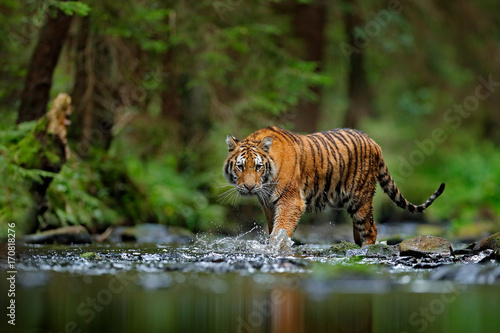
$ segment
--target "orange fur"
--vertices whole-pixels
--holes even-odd
[[[422,205],[416,206],[407,201],[399,191],[391,177],[383,159],[380,147],[363,132],[350,129],[339,129],[305,135],[300,135],[275,127],[267,127],[253,133],[241,142],[229,135],[226,141],[229,148],[229,155],[224,164],[224,174],[229,182],[235,184],[241,195],[257,195],[263,207],[268,225],[270,234],[274,235],[281,229],[285,229],[290,238],[306,208],[320,210],[328,206],[341,209],[346,209],[353,219],[354,241],[360,245],[374,244],[377,236],[377,228],[373,220],[372,203],[377,181],[397,206],[412,212],[421,212],[431,204],[444,190],[444,184]]]

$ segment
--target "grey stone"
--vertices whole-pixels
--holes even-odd
[[[452,255],[453,251],[450,242],[446,239],[441,237],[433,236],[425,235],[427,236],[418,236],[401,242],[400,247],[400,254],[403,256],[408,256],[421,257],[438,254],[443,255]]]
[[[474,246],[473,251],[477,252],[485,250],[490,249],[496,252],[500,253],[500,232],[498,232],[480,241]]]
[[[395,255],[399,252],[398,247],[394,246],[390,246],[385,244],[377,243],[379,244],[374,244],[366,246],[367,250],[366,256],[369,257],[391,257]]]

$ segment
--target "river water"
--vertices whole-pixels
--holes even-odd
[[[241,237],[220,237],[202,236],[192,243],[181,245],[147,244],[103,244],[84,246],[28,246],[18,249],[15,299],[16,309],[16,326],[9,325],[4,311],[9,304],[6,260],[2,256],[0,287],[2,315],[0,326],[2,332],[299,332],[500,332],[500,266],[494,261],[478,264],[451,264],[432,269],[417,269],[407,265],[361,256],[320,255],[327,245],[294,246],[279,254],[261,239],[245,239]]]

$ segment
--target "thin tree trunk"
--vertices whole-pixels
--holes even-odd
[[[70,138],[79,143],[76,148],[76,153],[81,157],[85,157],[89,149],[87,140],[82,141],[83,134],[85,129],[89,128],[89,125],[85,125],[91,118],[90,99],[92,91],[93,81],[89,76],[91,71],[90,52],[89,38],[90,24],[90,16],[78,18],[78,31],[76,36],[75,61],[75,76],[72,94],[73,102],[75,106],[75,112],[72,121],[75,126],[71,126]]]
[[[57,9],[57,15],[54,17],[49,16],[46,23],[40,33],[38,41],[33,53],[26,78],[24,89],[21,96],[21,102],[18,114],[17,123],[28,121],[37,120],[46,113],[50,89],[52,85],[52,77],[72,20],[72,16],[67,16]]]
[[[114,75],[113,68],[114,62],[117,61],[114,57],[112,50],[112,45],[105,39],[95,35],[93,46],[95,53],[93,68],[96,79],[95,88],[92,100],[92,115],[93,119],[91,132],[86,138],[93,145],[108,150],[110,146],[113,137],[112,130],[114,123],[114,116],[119,108],[122,104],[118,92],[119,83]]]
[[[116,110],[121,104],[121,100],[118,95],[118,84],[112,69],[114,61],[110,43],[103,38],[90,33],[90,24],[91,16],[81,18],[79,31],[76,38],[75,63],[75,83],[72,94],[76,110],[76,114],[73,120],[75,124],[74,129],[71,134],[71,138],[77,142],[76,153],[83,158],[87,157],[92,147],[97,147],[107,150],[112,142],[112,128],[114,124],[114,117]]]
[[[344,126],[354,128],[358,127],[360,120],[372,114],[372,97],[364,65],[364,59],[363,48],[351,53],[349,61],[348,90],[349,105],[345,117]],[[344,0],[345,7],[347,11],[345,15],[345,26],[348,39],[348,44],[352,46],[356,45],[355,36],[355,27],[362,27],[362,18],[360,14],[359,6],[356,0]]]
[[[179,86],[177,74],[175,70],[174,54],[174,50],[171,46],[163,58],[162,66],[164,77],[163,91],[161,97],[162,115],[172,122],[172,126],[177,128],[182,125],[182,120],[181,97],[179,91]]]
[[[323,66],[325,39],[325,31],[327,16],[327,6],[326,1],[318,0],[307,4],[295,4],[293,11],[293,23],[296,35],[303,43],[305,51],[304,60],[317,62],[316,72],[320,72]],[[298,112],[294,122],[294,129],[300,132],[312,132],[316,131],[321,112],[321,90],[318,86],[313,86],[309,89],[317,96],[317,100],[313,101],[300,101],[297,107]]]

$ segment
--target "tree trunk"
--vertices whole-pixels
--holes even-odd
[[[317,62],[316,72],[322,71],[325,40],[325,31],[327,15],[327,8],[326,1],[318,0],[307,4],[295,4],[293,11],[293,24],[296,36],[302,41],[305,49],[304,60]],[[313,86],[309,89],[317,96],[317,100],[313,101],[300,100],[297,109],[298,113],[294,121],[294,127],[296,131],[303,132],[312,132],[316,131],[321,112],[321,90],[318,86]]]
[[[370,88],[367,79],[366,72],[364,68],[364,56],[362,47],[350,53],[349,60],[348,91],[349,105],[345,117],[344,126],[354,128],[358,127],[360,120],[372,114],[372,98]],[[349,45],[355,47],[356,41],[355,27],[362,27],[362,18],[360,14],[360,10],[356,0],[344,0],[344,7],[347,8],[344,19],[347,36]]]
[[[18,156],[22,155],[22,160],[19,161],[20,166],[27,169],[37,169],[55,173],[59,173],[70,154],[67,144],[67,131],[68,119],[73,110],[70,96],[61,92],[53,102],[51,110],[39,119],[33,131],[22,140],[19,147],[22,147],[28,143],[32,145],[37,145],[39,148],[30,155],[26,152],[15,154]],[[35,232],[39,227],[38,222],[47,209],[46,194],[47,190],[54,177],[48,177],[42,176],[40,182],[33,181],[31,185],[30,191],[33,197],[34,206],[28,213],[28,218],[30,222],[30,233]]]
[[[182,114],[180,90],[178,76],[177,72],[175,70],[174,50],[172,46],[170,46],[162,61],[162,69],[164,77],[163,80],[163,90],[161,94],[161,111],[163,116],[168,119],[171,125],[171,128],[177,132],[182,125]],[[175,133],[177,137],[180,133]]]
[[[90,24],[91,16],[82,17],[76,39],[75,82],[72,93],[74,102],[76,106],[76,115],[73,121],[76,125],[72,127],[71,138],[77,142],[76,153],[83,158],[87,158],[92,146],[107,150],[112,142],[112,128],[114,124],[114,116],[118,107],[121,106],[121,100],[118,95],[118,83],[113,74],[113,64],[115,60],[111,51],[112,45],[104,38],[90,33]]]
[[[90,132],[84,137],[94,146],[99,147],[105,150],[109,149],[113,137],[112,130],[114,123],[114,116],[119,108],[122,104],[118,92],[119,83],[114,75],[113,66],[116,59],[113,59],[112,46],[104,37],[96,36],[92,47],[96,51],[93,63],[94,74],[96,79],[95,88],[92,98],[92,127]]]
[[[46,23],[40,33],[38,41],[33,53],[26,78],[24,89],[21,96],[21,102],[18,114],[17,123],[28,121],[37,120],[46,113],[50,90],[52,83],[52,76],[69,29],[72,20],[72,16],[67,16],[58,9],[55,17],[49,16]]]

